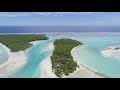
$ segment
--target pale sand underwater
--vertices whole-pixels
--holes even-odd
[[[23,66],[28,62],[27,51],[26,49],[26,51],[22,51],[22,50],[18,52],[11,52],[9,48],[4,45],[0,43],[0,47],[1,46],[8,52],[9,56],[8,60],[4,63],[0,65],[0,76],[2,77],[6,77],[6,78],[10,75],[14,73],[15,71]],[[34,45],[39,43],[41,41],[40,40],[31,42],[30,43]]]
[[[6,77],[10,74],[15,72],[14,71],[25,65],[28,61],[27,54],[26,56],[26,51],[22,51],[14,53],[10,51],[11,50],[2,44],[0,44],[8,53],[9,54],[9,58],[8,61],[7,61],[3,64],[0,65],[0,74],[2,77]],[[79,68],[78,67],[76,71],[68,76],[63,76],[63,78],[102,78],[107,77],[101,74],[99,74],[81,65],[77,58],[75,57],[74,53],[78,47],[79,48],[83,46],[78,46],[74,48],[73,48],[71,52],[71,54],[73,57],[76,62],[77,60],[77,64],[78,63],[80,67]],[[53,54],[51,54],[41,62],[39,66],[41,70],[41,76],[40,74],[39,78],[58,78],[52,71],[52,67],[51,60],[50,56]],[[53,51],[54,50],[54,46],[53,43],[51,43],[47,46],[49,47],[43,48],[44,49]],[[34,45],[38,44],[41,41],[33,41],[35,42],[30,42]]]
[[[42,71],[41,70],[41,74],[40,78],[58,78],[52,71],[52,65],[50,56],[52,56],[52,52],[48,57],[41,62],[40,67]],[[52,43],[48,45],[48,48],[47,51],[48,49],[51,50],[53,53],[54,47],[53,43]]]
[[[80,68],[76,68],[78,69],[73,73],[66,77],[67,78],[106,78],[106,76],[92,70],[91,70],[88,68],[82,65],[75,55],[74,54],[77,49],[83,46],[84,45],[80,45],[76,47],[71,50],[71,54],[72,54],[74,60],[78,63],[79,67]]]
[[[75,61],[77,61],[77,62],[80,67],[76,69],[78,70],[74,71],[74,73],[73,73],[68,76],[63,76],[63,78],[106,78],[106,76],[99,73],[93,71],[87,68],[80,64],[80,62],[74,57],[74,53],[77,48],[80,47],[82,47],[80,46],[82,45],[78,46],[72,49],[71,53]],[[51,55],[50,56],[46,58],[46,59],[42,61],[41,66],[42,64],[41,70],[42,68],[42,74],[40,78],[58,78],[52,71],[52,66],[50,57]],[[53,49],[54,47],[52,43],[50,46],[49,44],[49,48]]]
[[[0,76],[5,77],[12,73],[14,73],[14,71],[27,63],[28,59],[27,58],[26,51],[20,51],[15,53],[11,52],[9,48],[4,45],[0,43],[0,45],[4,48],[6,48],[4,49],[8,52],[9,56],[8,60],[4,63],[0,65]]]

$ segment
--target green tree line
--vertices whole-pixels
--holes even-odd
[[[31,47],[33,45],[28,42],[39,40],[44,40],[48,39],[48,37],[42,34],[38,35],[32,34],[7,34],[5,35],[0,35],[0,43],[4,44],[6,46],[10,49],[11,49],[12,52],[17,52],[21,50],[26,50],[26,49]]]
[[[82,44],[81,42],[74,40],[66,38],[61,38],[63,39],[58,39],[54,42],[55,50],[53,51],[53,55],[51,56],[52,68],[53,72],[59,77],[62,77],[63,75],[67,75],[66,76],[70,74],[68,73],[73,73],[76,69],[78,66],[76,62],[74,61],[72,56],[71,55],[71,50],[75,47]]]

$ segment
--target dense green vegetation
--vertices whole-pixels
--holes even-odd
[[[71,55],[71,50],[75,47],[82,44],[82,43],[75,40],[64,38],[60,39],[58,39],[54,42],[55,50],[53,51],[53,55],[51,56],[52,68],[52,69],[54,72],[58,77],[62,77],[62,75],[66,75],[66,76],[70,74],[68,73],[73,73],[76,69],[78,65],[77,64],[73,59],[73,57]]]
[[[21,50],[25,50],[30,47],[33,45],[28,42],[39,40],[45,40],[49,38],[44,35],[40,34],[41,35],[26,34],[8,34],[6,35],[0,35],[0,43],[4,44],[6,46],[11,49],[12,52],[17,52]]]

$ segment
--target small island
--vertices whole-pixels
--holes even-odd
[[[64,38],[60,39],[58,39],[54,42],[55,50],[53,51],[53,55],[51,56],[52,68],[53,72],[59,77],[62,77],[64,75],[68,76],[69,74],[74,72],[78,66],[78,64],[74,61],[72,56],[71,55],[71,50],[75,47],[82,44],[81,42],[75,40]]]
[[[32,34],[9,34],[5,35],[0,35],[0,43],[4,44],[6,46],[12,51],[10,52],[17,52],[21,50],[26,50],[26,49],[31,47],[33,45],[29,42],[39,40],[47,40],[48,38],[48,37],[42,34],[38,35]]]

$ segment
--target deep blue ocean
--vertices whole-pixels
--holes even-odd
[[[0,33],[34,33],[49,32],[120,32],[120,26],[0,26]]]

